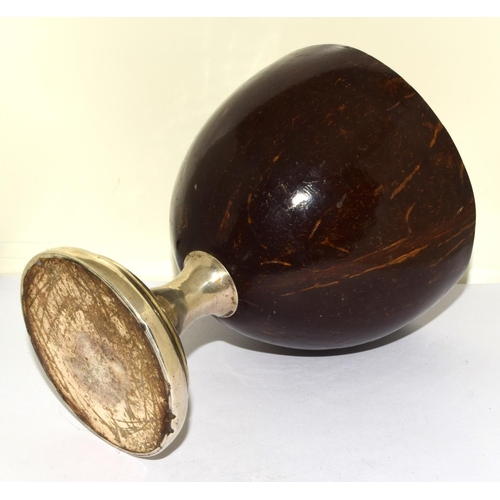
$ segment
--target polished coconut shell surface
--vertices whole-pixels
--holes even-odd
[[[243,334],[274,344],[299,348],[322,349],[352,346],[374,340],[401,328],[437,302],[460,279],[471,257],[475,223],[475,206],[470,181],[457,150],[444,126],[418,93],[394,71],[367,54],[348,47],[331,45],[302,48],[268,67],[244,84],[216,111],[196,139],[183,163],[172,204],[172,228],[177,262],[180,266],[188,252],[201,249],[215,256],[231,273],[240,297],[236,314],[223,322]]]

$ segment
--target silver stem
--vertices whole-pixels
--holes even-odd
[[[238,303],[238,294],[234,283],[229,273],[219,261],[209,254],[201,251],[196,251],[188,254],[184,262],[184,268],[176,278],[168,284],[150,289],[170,320],[179,335],[194,321],[204,316],[211,315],[219,317],[229,317],[236,311]]]

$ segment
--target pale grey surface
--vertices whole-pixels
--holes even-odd
[[[89,432],[62,406],[44,378],[29,344],[19,304],[19,277],[0,276],[0,480],[107,480],[112,481],[249,480],[293,481],[300,480],[378,480],[399,481],[500,480],[500,339],[499,332],[500,284],[480,285],[457,285],[439,305],[408,327],[375,345],[338,353],[307,355],[260,344],[228,330],[214,319],[203,319],[182,335],[190,369],[191,405],[186,428],[165,457],[153,460],[137,459],[111,448]]]

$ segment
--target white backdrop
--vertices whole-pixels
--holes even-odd
[[[339,43],[366,51],[394,69],[419,91],[442,121],[459,148],[474,188],[478,215],[476,242],[467,280],[474,283],[500,282],[498,223],[500,211],[500,198],[496,190],[500,184],[500,93],[500,19],[99,19],[95,20],[0,19],[0,273],[18,273],[35,253],[56,246],[79,246],[118,260],[144,279],[168,279],[174,272],[169,239],[169,201],[177,172],[188,147],[210,114],[229,94],[254,73],[280,57],[302,46],[324,43]]]

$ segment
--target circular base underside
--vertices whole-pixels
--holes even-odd
[[[45,253],[35,258],[24,273],[22,299],[26,324],[36,353],[45,371],[59,393],[70,408],[81,421],[99,436],[120,449],[138,455],[154,455],[164,448],[175,428],[181,426],[184,417],[175,415],[172,408],[171,387],[168,381],[168,373],[154,335],[146,324],[148,317],[158,316],[153,306],[144,299],[144,292],[116,266],[115,281],[111,283],[83,261],[75,260],[64,254]],[[140,317],[131,304],[138,300],[148,304],[150,311],[142,309]],[[113,263],[106,261],[107,279]],[[167,339],[173,333],[155,331]]]

